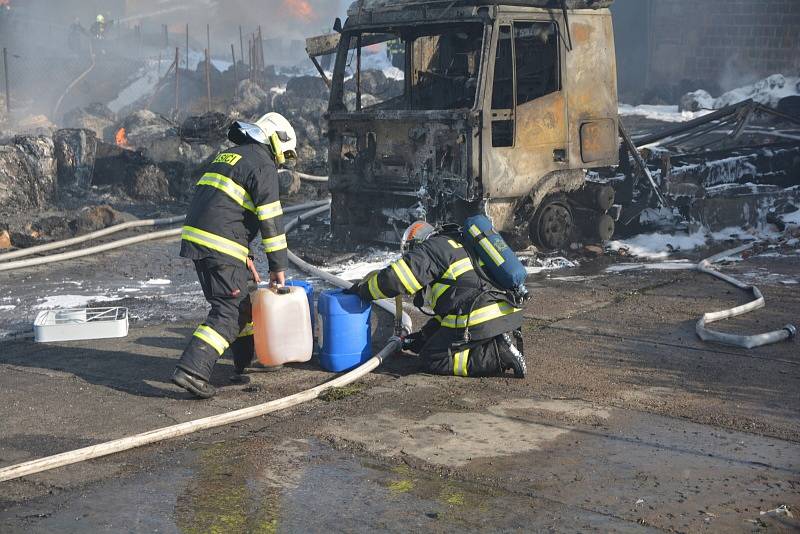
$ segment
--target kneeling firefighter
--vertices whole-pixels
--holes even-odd
[[[237,121],[229,128],[228,139],[237,145],[217,155],[199,181],[182,232],[181,256],[193,260],[204,295],[212,308],[206,319],[195,331],[178,364],[172,377],[174,383],[201,398],[211,398],[216,390],[209,382],[216,361],[230,346],[238,374],[253,360],[253,331],[250,293],[261,281],[248,246],[260,232],[269,265],[270,285],[284,285],[284,272],[288,266],[286,240],[279,197],[278,167],[289,158],[296,158],[296,141],[294,129],[284,117],[276,113],[268,113],[253,124]]]
[[[407,336],[404,341],[404,348],[421,356],[427,371],[437,374],[475,377],[500,374],[512,369],[516,377],[523,378],[526,373],[526,364],[522,351],[521,327],[523,315],[519,306],[528,297],[522,281],[514,291],[502,290],[487,273],[486,263],[481,257],[485,248],[493,254],[486,257],[501,266],[504,261],[500,253],[468,218],[467,228],[478,232],[464,234],[455,226],[437,229],[425,221],[414,222],[406,231],[402,239],[403,257],[377,273],[372,273],[346,291],[369,301],[388,298],[403,294],[415,295],[415,304],[421,309],[425,303],[434,311],[434,317],[418,332]],[[506,246],[504,252],[519,261]],[[478,216],[491,228],[491,223],[484,217]],[[502,239],[494,232],[495,239]]]

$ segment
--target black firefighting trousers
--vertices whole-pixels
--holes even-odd
[[[460,344],[463,340],[463,330],[458,329],[438,328],[430,336],[422,348],[419,354],[427,371],[434,374],[470,377],[492,376],[504,373],[504,367],[501,362],[500,356],[501,350],[507,350],[501,336],[471,342],[465,345]],[[515,332],[509,332],[510,339],[514,340]],[[514,343],[521,352],[521,342]]]
[[[211,309],[205,321],[197,328],[182,355],[177,367],[208,382],[217,359],[230,347],[237,371],[241,371],[252,361],[254,353],[252,330],[252,307],[249,294],[256,286],[251,274],[243,262],[241,265],[224,262],[212,257],[194,261],[200,285]]]

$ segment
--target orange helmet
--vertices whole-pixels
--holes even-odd
[[[404,233],[401,242],[401,251],[404,253],[410,251],[415,244],[423,242],[433,235],[435,232],[435,228],[430,224],[425,221],[419,220],[411,224]]]

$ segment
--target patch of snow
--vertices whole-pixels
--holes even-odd
[[[284,85],[282,86],[277,86],[270,88],[270,92],[276,94],[284,94],[286,91],[286,86]]]
[[[533,258],[534,265],[525,266],[526,272],[529,274],[538,274],[545,271],[550,271],[577,267],[579,264],[576,262],[560,256],[555,257]]]
[[[160,286],[169,285],[171,284],[171,280],[167,279],[150,279],[147,281],[142,283],[142,285],[155,286]]]
[[[738,103],[748,99],[752,99],[756,102],[772,108],[777,108],[778,102],[782,99],[789,96],[796,96],[800,95],[800,77],[785,77],[780,74],[774,74],[753,84],[735,89],[726,93],[714,100],[713,107],[717,109]]]
[[[142,290],[139,288],[130,288],[124,287],[119,289],[120,294],[121,293],[134,293],[139,292]]]
[[[196,70],[200,64],[205,62],[205,52],[191,49],[188,55],[188,66],[189,70]],[[220,72],[224,72],[233,65],[232,62],[228,61],[211,58],[211,65]],[[181,56],[182,68],[186,68],[186,56]],[[170,63],[167,63],[167,69]]]
[[[34,309],[40,310],[61,308],[66,309],[86,307],[89,302],[107,302],[119,300],[119,297],[115,295],[75,295],[67,294],[65,295],[59,295],[51,296],[40,299],[40,303],[34,306]]]
[[[605,269],[605,271],[610,273],[641,269],[664,270],[668,271],[677,270],[690,270],[696,268],[696,264],[689,262],[686,260],[679,260],[677,261],[669,261],[653,263],[621,263],[610,266]]]
[[[117,113],[124,108],[133,104],[142,98],[152,93],[159,81],[159,73],[158,62],[150,60],[137,74],[137,78],[127,87],[121,91],[115,99],[108,103],[108,107],[112,112]]]
[[[629,254],[633,256],[651,259],[664,259],[669,257],[671,253],[677,250],[691,250],[706,245],[707,235],[703,232],[699,231],[692,234],[678,234],[674,235],[658,233],[643,234],[624,240],[616,240],[608,243],[608,247],[613,250],[627,249]]]
[[[16,307],[16,305],[0,305],[0,311],[7,311],[14,310]]]
[[[685,122],[708,114],[712,111],[704,110],[696,112],[687,112],[689,111],[680,112],[678,106],[652,105],[643,105],[633,106],[625,104],[619,104],[619,114],[623,116],[641,116],[652,120],[656,120],[664,122]]]
[[[369,254],[363,260],[347,262],[341,264],[324,267],[325,270],[347,280],[359,280],[371,272],[375,270],[381,269],[393,261],[397,260],[400,256],[400,252],[384,251],[376,251]]]

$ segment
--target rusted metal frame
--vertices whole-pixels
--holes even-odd
[[[753,100],[747,100],[740,103],[726,107],[711,113],[657,133],[637,138],[634,141],[638,147],[648,145],[689,131],[695,128],[729,116],[736,113],[742,108],[751,104]]]
[[[718,122],[712,123],[703,128],[695,129],[684,133],[678,136],[666,138],[662,144],[663,145],[675,146],[692,140],[701,137],[726,126],[731,126],[736,117],[729,117]]]
[[[619,127],[619,131],[624,143],[639,169],[647,178],[653,191],[657,197],[661,205],[666,208],[670,208],[670,205],[666,198],[664,197],[652,176],[646,164],[637,148],[620,120]],[[634,182],[634,187],[636,186],[636,182]]]
[[[755,110],[772,115],[776,117],[795,124],[800,125],[800,118],[789,115],[778,111],[768,107],[761,104],[755,104]]]
[[[309,56],[310,59],[328,88],[331,89],[332,85],[331,80],[327,76],[327,75],[315,56]]]

